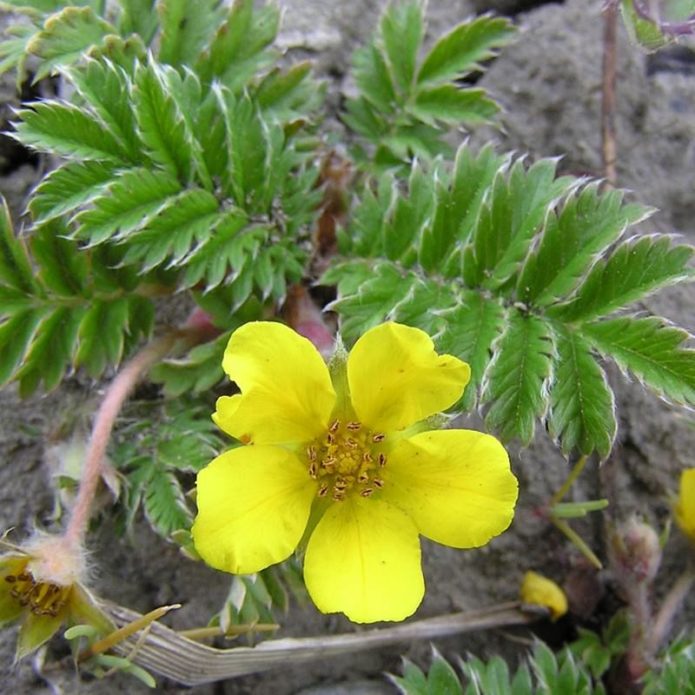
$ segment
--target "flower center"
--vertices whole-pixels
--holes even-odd
[[[349,493],[354,491],[364,497],[370,497],[375,490],[383,487],[383,480],[379,477],[380,469],[384,467],[387,461],[386,454],[381,450],[385,435],[365,428],[360,422],[352,421],[343,424],[337,419],[330,426],[324,438],[315,441],[306,448],[309,476],[319,482],[318,497],[325,497],[330,493],[333,500],[337,502],[344,500]]]
[[[7,575],[4,580],[11,585],[10,595],[18,601],[20,605],[27,606],[35,614],[41,616],[57,616],[67,602],[72,586],[61,586],[51,583],[37,582],[29,571],[23,571],[16,575]]]

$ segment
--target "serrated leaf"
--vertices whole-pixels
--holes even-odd
[[[396,89],[392,73],[380,46],[372,43],[354,52],[353,58],[353,68],[352,72],[357,86],[364,97],[383,113],[390,113],[394,111],[396,106]]]
[[[39,29],[32,24],[28,26],[19,25],[5,28],[5,36],[0,44],[0,75],[15,68],[16,72],[15,86],[18,93],[20,92],[22,83],[26,80],[26,75],[27,46],[35,34]]]
[[[476,224],[481,208],[495,175],[506,163],[506,158],[496,155],[490,146],[484,147],[475,156],[469,147],[464,145],[458,149],[450,183],[438,184],[436,210],[433,223],[423,231],[419,259],[424,268],[429,271],[443,272],[450,276],[460,276],[461,263],[452,262],[452,256],[459,255],[461,247],[469,238]]]
[[[33,294],[35,290],[34,275],[30,260],[25,246],[22,240],[16,237],[14,231],[9,209],[4,198],[0,196],[2,207],[0,211],[0,284],[26,294]]]
[[[56,387],[62,380],[66,371],[70,365],[77,343],[79,325],[86,310],[85,305],[76,307],[59,307],[43,319],[36,331],[36,335],[25,357],[23,366],[19,370],[16,375],[20,382],[20,394],[25,397],[33,393],[42,380],[47,392]]]
[[[46,223],[34,230],[31,240],[32,255],[37,262],[39,269],[38,275],[41,283],[53,293],[59,296],[72,298],[77,297],[86,297],[88,293],[87,286],[89,267],[88,261],[85,255],[80,253],[75,242],[65,237],[65,227],[56,221]]]
[[[143,505],[146,517],[155,531],[164,537],[168,537],[175,530],[190,528],[192,516],[187,506],[179,481],[173,473],[167,470],[159,468],[154,468],[148,481],[147,487],[143,500]]]
[[[424,34],[424,22],[422,4],[417,0],[406,2],[390,4],[382,15],[379,26],[381,38],[383,42],[391,72],[399,89],[404,96],[409,94],[411,89],[414,78],[417,58]]]
[[[551,436],[558,440],[565,455],[573,451],[587,456],[595,450],[604,460],[610,452],[617,430],[614,397],[603,372],[585,339],[573,331],[554,326],[555,342],[557,353],[550,392],[550,406],[548,424]]]
[[[453,84],[448,84],[419,90],[412,105],[408,109],[415,117],[425,122],[434,124],[438,121],[453,125],[465,124],[474,125],[489,122],[499,110],[497,103],[489,98],[485,90],[478,88],[462,88]]]
[[[10,135],[25,145],[48,153],[81,160],[109,160],[117,163],[127,161],[128,156],[121,145],[101,121],[93,115],[74,105],[50,100],[28,104],[31,108],[20,110],[18,114],[21,120],[15,124],[15,131]]]
[[[493,355],[492,348],[503,330],[505,318],[503,308],[499,302],[485,297],[482,293],[466,292],[463,296],[459,305],[452,309],[441,314],[446,323],[438,342],[439,349],[443,352],[455,355],[469,364],[471,368],[471,380],[464,393],[461,403],[462,410],[469,410],[474,407],[488,366]]]
[[[191,287],[202,281],[205,285],[206,290],[213,289],[223,282],[229,273],[236,271],[246,262],[247,252],[251,247],[246,245],[254,242],[254,235],[261,234],[259,241],[265,237],[265,233],[261,230],[244,235],[245,239],[237,238],[241,231],[247,225],[247,216],[240,210],[231,210],[226,213],[224,218],[216,225],[209,238],[202,243],[190,256],[187,260],[182,282],[185,287]]]
[[[227,18],[219,27],[206,52],[198,62],[197,71],[206,82],[216,79],[233,93],[237,93],[258,70],[270,62],[270,56],[265,50],[275,39],[279,25],[279,12],[277,7],[270,4],[255,11],[253,0],[235,0]]]
[[[695,405],[695,350],[682,346],[690,337],[685,330],[669,326],[659,317],[638,318],[634,317],[621,317],[612,319],[584,324],[581,329],[581,334],[590,341],[597,350],[616,361],[623,371],[633,374],[644,384],[661,395],[679,404]]]
[[[177,180],[166,173],[141,168],[124,171],[99,197],[94,199],[92,208],[77,215],[74,221],[79,225],[74,235],[87,241],[92,245],[99,244],[117,234],[121,239],[134,230],[143,227],[151,217],[168,204],[171,198],[180,192],[181,188]]]
[[[402,271],[393,264],[385,262],[371,266],[371,273],[368,279],[361,284],[355,293],[349,296],[342,296],[327,307],[339,311],[343,319],[341,326],[341,333],[346,340],[351,340],[364,332],[368,329],[383,322],[388,314],[403,295],[407,295],[412,285],[417,283],[418,279],[415,274]]]
[[[115,28],[96,14],[92,8],[88,7],[67,7],[47,19],[42,30],[34,36],[27,46],[28,52],[39,57],[42,61],[33,80],[36,82],[50,74],[58,66],[72,64],[84,55],[92,45],[100,43],[105,35],[116,33]]]
[[[453,80],[468,72],[479,68],[479,63],[496,55],[496,49],[508,43],[515,31],[508,19],[483,16],[472,21],[460,24],[437,41],[423,62],[418,72],[417,80],[419,84]]]
[[[216,223],[220,221],[219,204],[215,196],[200,188],[188,188],[173,198],[145,223],[142,228],[129,234],[127,238],[127,251],[123,259],[124,264],[139,263],[146,272],[168,260],[170,266],[179,265],[191,251],[195,244],[204,244],[213,233]]]
[[[456,303],[457,297],[449,287],[445,287],[433,280],[424,280],[417,277],[415,282],[410,285],[406,294],[393,308],[387,319],[417,327],[431,335],[437,334],[446,324],[445,312]]]
[[[460,681],[455,671],[449,663],[435,650],[434,651],[432,662],[428,674],[427,682],[428,692],[437,695],[462,695],[463,691]]]
[[[95,299],[91,302],[88,310],[82,319],[78,333],[79,344],[75,358],[75,366],[86,366],[88,372],[92,377],[97,378],[103,374],[107,366],[119,364],[122,356],[124,347],[124,334],[128,328],[131,298],[121,297],[112,301]]]
[[[574,180],[569,177],[555,179],[556,160],[541,160],[525,170],[522,160],[517,160],[506,177],[499,174],[493,185],[489,202],[483,209],[473,236],[471,251],[465,255],[464,269],[467,285],[472,286],[481,285],[491,289],[500,287],[511,277],[515,275],[530,246],[535,234],[543,223],[550,205],[573,184]]]
[[[22,364],[27,350],[33,339],[46,311],[42,309],[27,309],[16,313],[10,317],[4,317],[0,325],[0,384],[4,385],[9,381]]]
[[[547,387],[551,373],[553,354],[552,334],[549,325],[541,318],[531,315],[524,315],[515,310],[510,310],[504,332],[493,346],[493,360],[486,375],[487,381],[483,388],[482,400],[489,405],[485,418],[486,425],[506,440],[517,438],[525,445],[533,439],[536,419],[543,415],[547,405]]]
[[[572,300],[565,304],[550,308],[549,313],[566,321],[587,321],[610,313],[645,297],[662,287],[680,282],[695,275],[688,265],[695,251],[691,246],[673,244],[673,239],[667,235],[655,235],[631,239],[619,245],[609,256],[598,261]]]
[[[262,111],[272,111],[276,114],[284,108],[297,108],[297,97],[303,93],[302,85],[309,81],[312,65],[309,61],[303,61],[292,65],[289,69],[283,70],[276,68],[263,77],[255,92],[255,99]],[[306,109],[306,99],[302,107]]]
[[[161,34],[158,58],[161,62],[175,67],[193,64],[212,36],[221,19],[223,7],[219,0],[161,0],[156,4],[161,26]]]
[[[69,162],[49,173],[35,190],[28,206],[36,224],[39,224],[72,211],[94,199],[114,177],[114,168],[112,164],[105,162],[88,162]]]
[[[190,181],[192,172],[192,143],[194,139],[187,127],[180,107],[173,98],[166,81],[165,68],[151,61],[147,66],[139,65],[136,68],[132,98],[140,137],[150,157],[182,181]]]
[[[642,221],[650,214],[650,209],[637,205],[624,205],[622,191],[599,192],[599,184],[594,182],[566,200],[559,215],[552,213],[546,223],[538,250],[531,254],[527,260],[517,283],[517,294],[522,301],[538,306],[546,306],[569,294],[578,284],[599,253],[620,237],[627,226]]]
[[[155,4],[156,0],[119,0],[121,11],[118,22],[118,28],[120,33],[125,36],[132,33],[139,34],[142,38],[145,44],[149,44],[158,26],[158,18],[155,9]]]
[[[99,116],[123,147],[132,162],[142,162],[142,145],[136,131],[136,122],[130,96],[132,86],[125,70],[106,59],[100,61],[89,59],[79,68],[66,71],[78,92]]]

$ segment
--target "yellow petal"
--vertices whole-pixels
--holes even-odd
[[[401,511],[380,500],[350,497],[346,501],[332,504],[310,537],[304,563],[304,577],[309,594],[319,610],[325,613],[343,612],[351,621],[361,623],[403,620],[414,612],[424,596],[424,581],[421,568],[419,540],[417,530],[410,519]]]
[[[280,448],[267,446],[245,446],[221,454],[197,475],[197,498],[198,514],[192,528],[192,534],[196,550],[207,564],[224,571],[243,574],[255,572],[286,559],[294,550],[302,537],[316,491],[316,483],[311,479],[305,466],[291,453]]]
[[[452,355],[437,355],[431,338],[421,330],[394,323],[385,323],[368,331],[358,340],[349,354],[347,369],[352,403],[359,419],[373,429],[386,432],[403,429],[448,408],[458,400],[470,378],[470,367]]]
[[[679,491],[679,495],[675,509],[675,515],[676,521],[681,530],[693,541],[695,541],[695,468],[691,468],[681,472]]]
[[[311,342],[283,324],[268,322],[250,322],[233,332],[224,354],[223,369],[239,387],[242,394],[218,399],[214,420],[223,430],[246,443],[267,444],[308,442],[325,430],[336,399],[326,363]]]
[[[556,620],[566,614],[568,609],[568,602],[565,593],[556,583],[542,575],[532,571],[527,571],[523,579],[520,591],[521,601],[526,604],[530,604],[543,606],[549,609],[551,614],[552,620]]]
[[[511,523],[518,494],[517,480],[511,472],[507,453],[496,438],[482,433],[466,430],[445,430],[433,432],[424,432],[399,442],[389,454],[387,464],[381,474],[384,484],[381,493],[384,499],[398,506],[410,515],[421,534],[440,543],[458,548],[479,547],[504,531]]]

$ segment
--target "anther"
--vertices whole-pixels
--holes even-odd
[[[310,464],[308,471],[311,478],[316,479],[317,475],[317,464],[315,461]]]
[[[319,488],[318,493],[317,493],[319,497],[323,497],[327,494],[328,490],[328,484],[324,482]]]
[[[333,433],[329,432],[326,437],[326,441],[328,445],[331,445],[335,443],[335,437]]]
[[[33,583],[33,579],[32,575],[26,572],[23,572],[16,576],[19,581],[32,581]]]
[[[385,455],[386,454],[380,453],[378,457],[378,462],[380,467],[382,467],[386,465],[387,460]]]
[[[368,497],[372,495],[374,491],[372,488],[366,488],[361,491],[360,495],[364,497]]]
[[[334,433],[335,433],[339,430],[340,426],[340,422],[339,420],[335,420],[331,425],[329,428],[329,432]]]
[[[308,457],[310,461],[315,461],[317,457],[317,455],[316,448],[312,445],[307,448],[306,452]]]
[[[364,452],[362,458],[363,462],[368,464],[372,462],[373,460],[373,456],[368,452]]]
[[[352,422],[347,423],[346,428],[351,431],[355,432],[360,430],[361,428],[361,423],[356,421],[352,421]]]
[[[6,576],[5,577],[5,581],[9,583],[14,583],[17,581],[17,577],[16,577],[13,575],[8,575]]]
[[[360,483],[364,483],[368,482],[369,478],[369,476],[368,472],[364,471],[359,474],[357,481]]]
[[[372,440],[374,443],[378,443],[384,441],[385,437],[385,434],[381,433],[376,433],[372,436]]]
[[[378,488],[382,488],[384,484],[383,480],[382,480],[378,478],[374,478],[372,482]]]
[[[347,438],[345,441],[345,445],[349,448],[354,449],[358,447],[358,442],[355,440],[351,438]]]

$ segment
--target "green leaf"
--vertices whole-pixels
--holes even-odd
[[[85,297],[88,293],[87,285],[89,270],[89,265],[85,254],[80,253],[75,242],[65,237],[65,227],[58,222],[52,221],[44,224],[35,230],[31,240],[31,248],[32,254],[39,267],[39,277],[43,285],[56,295],[63,297]]]
[[[46,21],[42,30],[34,36],[27,46],[27,52],[39,57],[42,61],[34,77],[35,83],[55,71],[57,67],[74,63],[84,55],[92,45],[100,43],[106,34],[112,34],[116,32],[114,27],[96,15],[91,7],[67,7],[61,11],[50,16]]]
[[[59,307],[44,319],[36,331],[36,337],[24,359],[24,363],[15,376],[20,380],[20,394],[25,397],[33,393],[42,380],[46,390],[50,391],[61,382],[71,362],[77,342],[79,326],[87,306],[76,307]]]
[[[155,531],[164,537],[168,537],[173,531],[190,528],[192,515],[186,504],[180,483],[173,473],[163,468],[155,467],[152,471],[147,486],[143,501],[144,510],[147,519]]]
[[[559,215],[552,212],[546,223],[538,250],[532,253],[527,260],[518,281],[517,292],[522,301],[538,306],[546,306],[570,294],[601,252],[618,238],[628,226],[642,221],[651,213],[650,209],[637,205],[624,205],[622,191],[610,191],[600,194],[598,182],[594,182],[566,200]]]
[[[454,166],[451,183],[438,183],[436,211],[432,224],[424,229],[419,254],[420,263],[428,272],[443,272],[450,276],[458,277],[461,272],[460,248],[470,237],[476,225],[484,201],[494,177],[506,163],[506,159],[495,154],[491,146],[486,146],[475,155],[469,147],[464,145],[458,149]],[[459,258],[457,263],[452,258]]]
[[[486,425],[506,440],[517,438],[525,445],[533,439],[536,419],[543,415],[546,407],[546,391],[550,376],[554,351],[550,327],[543,319],[532,315],[525,315],[516,310],[511,310],[507,319],[505,330],[493,347],[494,359],[489,368],[487,385],[482,394],[484,403],[489,405],[485,418]]]
[[[118,0],[121,7],[121,13],[119,17],[118,26],[119,32],[125,36],[132,33],[139,34],[142,38],[145,44],[150,44],[158,25],[158,18],[155,9],[155,0]]]
[[[36,291],[33,269],[25,245],[21,239],[16,237],[14,231],[9,209],[5,200],[0,196],[2,207],[0,211],[0,285],[31,295]]]
[[[211,341],[195,347],[185,357],[167,360],[154,367],[150,374],[152,380],[163,384],[165,393],[169,398],[174,398],[186,392],[199,393],[207,392],[223,379],[222,360],[223,354],[232,331],[228,331]]]
[[[603,371],[596,361],[586,340],[576,333],[555,325],[554,330],[557,354],[550,393],[550,408],[548,423],[550,433],[560,444],[565,456],[574,451],[581,454],[589,455],[595,450],[604,460],[610,452],[617,430],[614,398]]]
[[[434,648],[432,662],[428,673],[427,684],[429,693],[440,695],[463,695],[463,690],[460,681],[456,673],[450,664]]]
[[[124,69],[106,59],[100,61],[89,59],[78,69],[69,69],[67,73],[81,96],[96,113],[122,146],[131,162],[142,162],[142,145],[136,131],[136,122],[131,100],[132,84]]]
[[[480,62],[489,59],[497,53],[496,49],[508,43],[513,35],[514,29],[508,19],[483,16],[472,21],[460,24],[437,41],[423,62],[418,72],[417,80],[419,84],[454,80],[469,72],[478,69]]]
[[[18,312],[9,318],[3,316],[0,322],[0,384],[4,385],[12,378],[24,361],[25,355],[36,334],[44,315],[44,310],[34,310],[30,309]]]
[[[49,173],[35,190],[28,204],[36,225],[73,211],[80,206],[90,202],[102,192],[105,187],[114,178],[114,168],[110,163],[104,162],[69,162]]]
[[[133,101],[140,137],[150,157],[183,182],[190,181],[193,169],[192,165],[193,137],[188,130],[180,107],[173,98],[166,81],[165,68],[151,61],[147,66],[140,65],[136,67]]]
[[[127,241],[127,251],[123,260],[124,264],[138,263],[145,272],[169,260],[169,266],[181,264],[193,248],[194,244],[204,244],[213,233],[214,226],[220,220],[219,204],[215,196],[202,189],[188,188],[173,198],[143,225],[141,229],[129,234]]]
[[[622,0],[620,5],[624,22],[631,39],[648,51],[654,51],[663,48],[669,44],[670,40],[662,31],[659,25],[655,22],[640,16],[634,8],[634,0]]]
[[[622,317],[584,324],[580,331],[600,352],[614,360],[624,372],[629,372],[658,394],[678,404],[695,405],[695,350],[683,347],[683,343],[690,337],[686,331],[668,325],[659,317]]]
[[[233,93],[238,93],[255,73],[270,62],[270,56],[265,50],[274,40],[277,34],[279,23],[279,12],[276,6],[268,5],[256,11],[252,0],[235,0],[227,18],[219,27],[209,47],[197,65],[197,71],[207,83],[216,79]]]
[[[553,202],[573,184],[572,177],[555,178],[556,161],[546,159],[535,163],[526,172],[522,160],[517,160],[507,176],[498,175],[492,187],[489,203],[484,206],[472,239],[472,245],[465,256],[464,271],[466,282],[469,286],[481,285],[491,289],[500,287],[511,277],[515,275],[531,244],[535,235],[541,226]]]
[[[447,84],[418,91],[414,103],[409,110],[417,118],[427,123],[434,123],[440,121],[453,125],[464,124],[474,125],[489,122],[499,110],[498,105],[486,95],[486,90],[469,88],[464,89],[453,84]]]
[[[694,277],[694,272],[687,266],[695,251],[692,246],[673,245],[673,239],[667,235],[656,235],[633,238],[617,246],[609,256],[598,261],[572,300],[565,304],[550,308],[551,315],[560,317],[566,321],[587,321],[610,313],[645,297],[660,288]]]
[[[381,38],[383,42],[391,72],[400,90],[404,96],[410,93],[414,78],[417,58],[424,34],[424,24],[422,4],[417,0],[406,2],[390,4],[382,15],[379,26]]]
[[[21,120],[15,124],[15,132],[10,135],[25,145],[48,153],[81,160],[107,160],[116,162],[127,161],[128,155],[119,142],[101,121],[93,115],[74,105],[50,100],[29,104],[30,108],[19,111],[18,115]]]
[[[380,111],[384,113],[394,112],[396,105],[396,89],[392,72],[380,47],[373,43],[356,51],[353,56],[353,66],[352,73],[357,86],[364,97]]]
[[[87,240],[92,245],[99,244],[116,235],[122,239],[136,229],[142,228],[153,215],[170,203],[171,198],[180,192],[180,184],[168,174],[142,168],[125,171],[98,197],[94,199],[92,208],[77,215],[75,221],[79,224],[75,235],[81,239]]]
[[[476,405],[477,396],[492,356],[492,347],[504,329],[505,319],[503,307],[498,301],[485,297],[482,293],[466,292],[458,306],[441,314],[445,322],[445,328],[438,341],[438,347],[443,352],[452,354],[467,362],[471,368],[471,381],[467,387],[461,403],[462,409],[469,410]]]
[[[216,27],[218,27],[222,16],[223,7],[219,0],[158,0],[157,9],[161,26],[161,34],[158,60],[175,67],[193,64],[209,41]]]
[[[265,113],[271,112],[275,118],[285,121],[295,117],[305,116],[312,109],[314,98],[319,90],[317,83],[311,80],[311,71],[312,65],[308,60],[293,65],[288,69],[284,70],[276,68],[263,77],[254,94],[255,99],[260,109]]]

